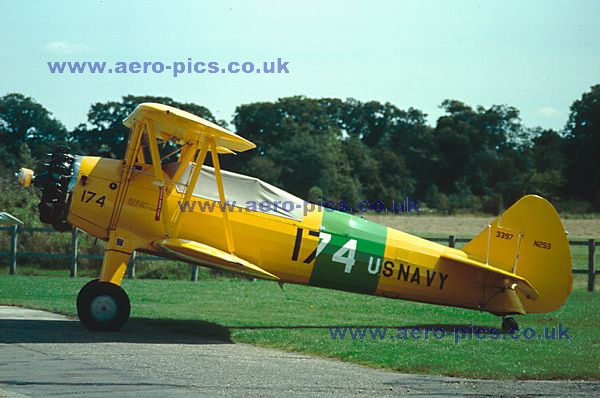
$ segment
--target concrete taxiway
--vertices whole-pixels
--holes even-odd
[[[119,333],[96,333],[85,330],[77,321],[58,314],[14,307],[0,306],[0,397],[56,396],[100,397],[104,396],[137,397],[155,396],[186,397],[202,396],[219,397],[257,396],[266,397],[338,397],[369,396],[386,397],[408,395],[431,396],[528,396],[600,396],[600,382],[560,381],[502,381],[476,380],[403,374],[368,368],[339,361],[204,338],[199,336],[174,332],[172,328],[161,327],[160,323],[133,319]]]

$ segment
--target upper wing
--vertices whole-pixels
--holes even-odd
[[[182,239],[172,238],[170,239],[165,239],[154,242],[153,246],[167,254],[187,262],[192,262],[211,267],[215,267],[264,279],[278,281],[278,277],[264,270],[258,266],[232,254],[225,252],[213,247],[194,241]]]
[[[214,138],[217,147],[222,147],[218,150],[227,150],[241,152],[255,148],[255,144],[236,134],[200,117],[179,109],[170,106],[154,103],[144,103],[137,106],[135,110],[122,122],[125,126],[130,127],[136,122],[141,122],[152,123],[157,137],[166,141],[174,141],[179,143],[192,142],[200,142],[209,137]]]

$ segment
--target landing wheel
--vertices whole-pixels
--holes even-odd
[[[502,320],[502,331],[504,332],[508,332],[512,330],[518,330],[519,328],[517,321],[514,317],[503,317]]]
[[[115,331],[121,328],[128,320],[130,313],[130,301],[126,293],[121,287],[111,283],[94,280],[86,284],[80,291],[77,298],[77,309],[79,318],[84,327],[90,330],[97,331]]]

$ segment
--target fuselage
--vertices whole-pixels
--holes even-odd
[[[279,277],[282,282],[308,285],[352,292],[469,308],[480,308],[484,295],[480,273],[468,268],[456,266],[440,260],[440,254],[450,251],[463,252],[376,223],[360,217],[314,205],[303,207],[301,219],[293,219],[258,211],[252,211],[241,206],[228,208],[236,255]],[[110,227],[117,221],[138,237],[139,246],[134,249],[158,255],[162,255],[151,243],[166,237],[163,217],[171,218],[181,211],[181,226],[178,238],[196,241],[227,252],[222,210],[218,202],[196,196],[191,199],[195,204],[189,204],[182,210],[183,193],[176,189],[176,181],[171,181],[166,173],[163,177],[166,182],[161,196],[150,165],[138,165],[128,183],[121,186],[123,161],[94,157],[80,157],[67,219],[69,223],[101,239],[108,239]],[[495,308],[484,308],[493,313]]]

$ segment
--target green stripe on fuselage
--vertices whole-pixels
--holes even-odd
[[[321,232],[321,244],[327,237],[322,234],[331,234],[330,241],[316,258],[309,285],[368,294],[374,294],[376,289],[383,264],[387,234],[386,227],[356,216],[336,211],[324,211]],[[349,249],[355,244],[354,264],[351,263],[351,254]],[[335,262],[333,256],[338,255]]]

